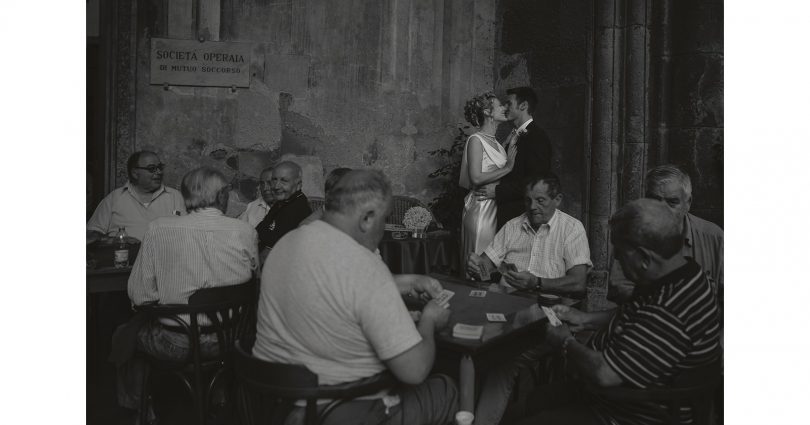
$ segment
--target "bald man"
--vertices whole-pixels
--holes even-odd
[[[637,285],[630,298],[619,310],[607,312],[582,312],[572,307],[557,305],[552,308],[565,324],[546,327],[545,344],[561,352],[566,361],[566,368],[598,387],[626,387],[638,389],[665,387],[681,375],[713,364],[722,355],[719,342],[720,320],[716,291],[701,266],[691,258],[683,255],[683,217],[678,215],[664,202],[651,199],[640,199],[628,203],[610,218],[610,235],[615,255],[625,275]],[[660,413],[670,411],[672,407],[649,401],[631,402],[619,399],[607,399],[586,389],[581,392],[570,383],[537,388],[525,402],[531,417],[521,421],[518,425],[591,424],[652,424],[667,423]],[[570,332],[589,329],[597,331],[587,343],[580,343]],[[680,406],[680,423],[692,423],[692,406]]]
[[[300,223],[312,213],[307,197],[301,192],[302,184],[302,169],[296,164],[289,161],[284,161],[273,167],[270,183],[275,201],[264,218],[256,227],[259,238],[260,257],[264,258],[266,254],[285,234],[299,226]]]

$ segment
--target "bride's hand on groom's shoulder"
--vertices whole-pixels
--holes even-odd
[[[517,146],[512,146],[509,150],[507,154],[507,162],[505,167],[509,169],[510,171],[514,166],[515,160],[517,153],[518,149]]]

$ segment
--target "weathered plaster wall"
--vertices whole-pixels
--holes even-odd
[[[141,0],[137,2],[137,50],[136,93],[134,105],[135,139],[133,149],[154,149],[168,165],[165,182],[176,187],[184,173],[198,165],[211,165],[223,171],[233,181],[239,206],[253,198],[259,170],[282,157],[289,158],[305,165],[305,194],[322,197],[323,174],[339,166],[382,168],[392,181],[395,192],[431,201],[438,187],[426,175],[439,165],[426,152],[451,143],[457,122],[462,119],[462,104],[472,93],[493,88],[493,73],[496,3],[489,0],[293,0],[269,2],[257,0],[200,0],[201,7],[209,8],[194,19],[191,0]],[[171,87],[149,85],[149,50],[151,37],[194,39],[197,28],[211,40],[249,42],[253,46],[250,89]],[[118,180],[121,185],[126,156],[117,158]]]
[[[584,0],[567,1],[503,0],[500,7],[499,34],[496,51],[496,87],[499,94],[505,94],[506,89],[517,86],[532,86],[538,94],[539,104],[533,115],[535,120],[547,133],[553,145],[552,171],[560,177],[565,195],[561,209],[585,222],[586,185],[589,165],[585,153],[590,91],[590,46],[593,28],[592,2]]]
[[[672,103],[669,121],[668,161],[684,166],[691,176],[693,188],[692,212],[722,226],[723,222],[723,150],[724,118],[723,97],[724,51],[723,28],[724,10],[722,1],[679,0],[673,2],[672,25],[673,29],[672,88]]]

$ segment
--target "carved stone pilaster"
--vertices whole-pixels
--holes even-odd
[[[137,0],[116,0],[114,8],[114,41],[111,56],[114,64],[113,114],[113,123],[112,146],[114,169],[113,168],[115,186],[121,186],[127,181],[126,160],[136,149],[135,143],[136,61],[136,40],[134,32],[137,16]]]

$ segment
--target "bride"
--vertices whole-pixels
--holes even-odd
[[[464,109],[465,118],[479,130],[468,138],[463,152],[459,183],[464,188],[470,190],[466,197],[462,218],[462,243],[461,270],[465,270],[466,261],[472,253],[480,255],[493,239],[497,228],[496,213],[497,207],[494,199],[479,199],[474,193],[478,187],[497,181],[512,171],[517,151],[513,146],[507,154],[503,147],[496,139],[494,135],[499,123],[508,120],[504,114],[505,108],[493,93],[487,92],[474,97],[467,102]]]

